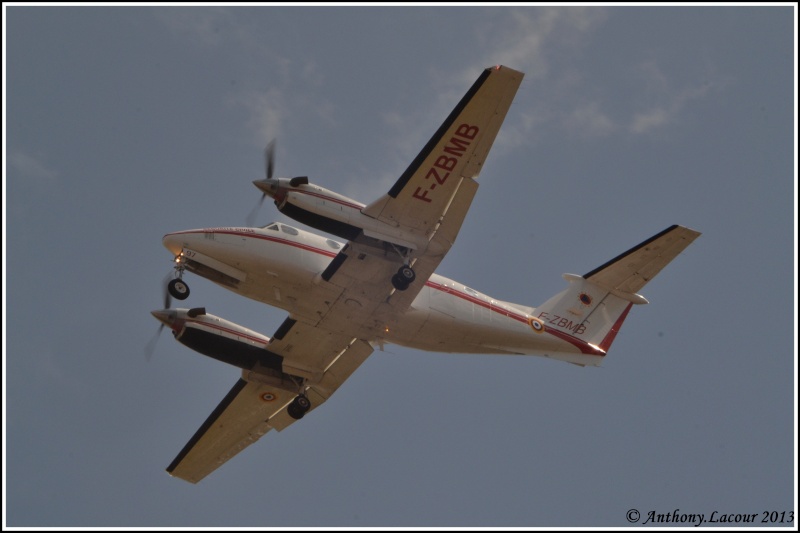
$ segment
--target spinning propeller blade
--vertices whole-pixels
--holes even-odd
[[[275,140],[271,140],[266,146],[264,151],[265,161],[265,173],[266,179],[271,179],[274,173],[274,160],[275,144]]]
[[[161,323],[156,333],[146,346],[144,351],[147,361],[150,361],[158,340],[166,324]],[[172,277],[172,273],[170,271],[164,279],[162,283],[162,288],[164,295],[164,309],[170,309],[172,298],[167,288],[168,283]]]
[[[297,176],[287,180],[286,178],[274,179],[275,140],[268,142],[264,150],[265,172],[265,179],[253,181],[253,184],[263,191],[262,195],[254,209],[250,212],[246,218],[246,223],[249,228],[254,226],[256,217],[262,206],[264,201],[267,196],[272,196],[279,207],[281,209],[285,200],[287,191],[291,188],[295,188],[309,184],[309,180],[307,176]]]
[[[259,211],[267,195],[266,194],[262,194],[261,198],[251,212],[247,215],[245,223],[247,227],[254,227],[256,218]]]
[[[266,179],[271,179],[274,173],[275,140],[271,140],[266,146],[264,150],[265,170],[265,175]],[[246,226],[250,227],[254,226],[256,217],[261,208],[266,197],[266,193],[262,193],[261,197],[254,209],[246,216]]]

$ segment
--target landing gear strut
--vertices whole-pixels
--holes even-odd
[[[416,279],[416,275],[413,269],[407,265],[403,265],[391,279],[394,288],[400,291],[406,290],[411,283]]]
[[[296,397],[289,405],[287,408],[287,412],[290,416],[296,420],[302,419],[306,412],[311,409],[311,404],[308,398],[303,394]]]

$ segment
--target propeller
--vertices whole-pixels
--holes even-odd
[[[266,146],[264,150],[265,166],[265,175],[266,179],[271,180],[274,173],[274,164],[275,140],[271,140]],[[247,227],[251,227],[255,224],[255,219],[267,195],[266,193],[262,193],[261,197],[254,209],[247,215],[246,222]]]
[[[246,218],[246,224],[249,228],[254,226],[256,217],[262,206],[264,201],[267,196],[272,196],[278,206],[282,206],[286,196],[286,190],[290,187],[295,188],[300,186],[309,184],[308,176],[299,176],[288,179],[282,178],[273,180],[274,168],[275,140],[268,142],[264,150],[265,166],[265,180],[257,180],[253,182],[257,187],[263,191],[262,195],[254,209],[250,212]]]
[[[166,324],[161,323],[156,333],[146,346],[144,352],[146,358],[149,362],[151,358],[158,340]],[[164,304],[163,309],[171,309],[171,302],[172,298],[167,288],[167,286],[172,276],[172,272],[169,272],[162,282],[164,297]]]

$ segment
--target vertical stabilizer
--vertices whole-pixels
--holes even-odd
[[[636,293],[681,252],[699,236],[699,232],[680,226],[674,225],[650,238],[583,276],[565,274],[563,278],[569,282],[569,286],[536,309],[534,315],[538,317],[550,331],[586,342],[604,353],[608,351],[633,304],[647,304],[648,300]]]

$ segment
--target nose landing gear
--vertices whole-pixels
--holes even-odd
[[[167,286],[168,291],[170,295],[178,300],[184,300],[189,296],[190,292],[188,285],[181,279],[186,266],[183,263],[183,252],[175,258],[175,264],[176,278],[170,281]]]

